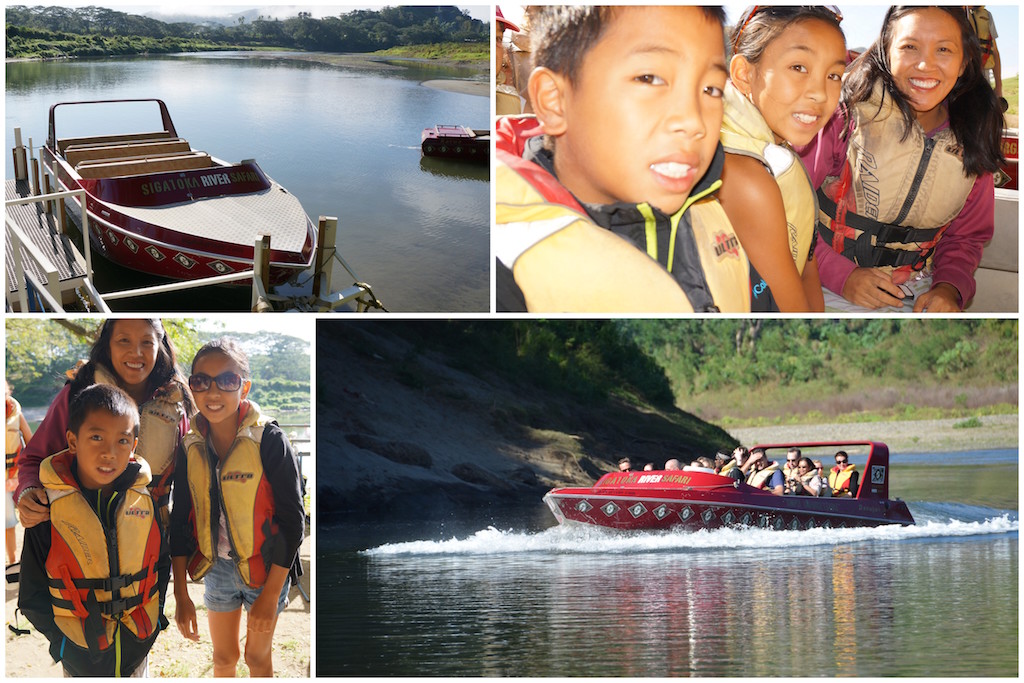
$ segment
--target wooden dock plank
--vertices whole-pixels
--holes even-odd
[[[72,289],[87,277],[84,264],[84,260],[72,239],[68,236],[59,234],[55,217],[46,214],[42,202],[7,207],[6,213],[29,237],[33,244],[47,256],[58,269],[62,289]],[[9,293],[17,293],[19,285],[15,280],[14,256],[10,238],[5,240],[5,264]],[[5,200],[21,198],[30,195],[28,182],[8,179],[5,183]],[[42,274],[32,260],[23,259],[25,268],[41,279]]]

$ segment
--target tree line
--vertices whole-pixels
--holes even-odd
[[[148,51],[157,52],[185,51],[189,49],[258,48],[281,48],[313,51],[365,53],[401,46],[457,42],[487,43],[490,33],[486,24],[451,6],[410,6],[388,7],[378,10],[354,10],[344,14],[316,19],[305,11],[284,20],[261,16],[247,22],[243,16],[233,25],[186,22],[163,22],[152,18],[94,6],[84,8],[27,6],[6,7],[7,57],[24,56],[26,49],[38,52],[53,50],[72,56],[94,56]]]
[[[236,334],[228,330],[216,333],[198,329],[195,320],[163,319],[164,327],[174,344],[181,369],[187,377],[195,352],[206,342],[223,335],[234,337],[244,347],[249,359],[253,380],[250,397],[272,415],[285,411],[310,414],[310,346],[298,338],[274,333],[252,334]],[[80,360],[88,359],[89,351],[99,332],[102,320],[70,320],[10,319],[6,321],[6,359],[5,378],[13,386],[15,396],[24,407],[47,406],[67,380],[66,373]]]
[[[699,413],[709,404],[769,403],[778,396],[835,396],[842,393],[859,394],[886,388],[900,391],[899,400],[929,406],[936,388],[997,388],[1017,385],[1017,320],[884,317],[868,319],[702,319],[486,321],[423,321],[392,327],[422,347],[443,352],[457,348],[456,365],[474,373],[498,373],[527,390],[538,389],[569,395],[575,402],[597,404],[614,398],[661,407],[675,405]],[[997,402],[1004,401],[1005,391],[994,395]]]

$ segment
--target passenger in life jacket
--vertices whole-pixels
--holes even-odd
[[[247,398],[251,386],[249,361],[237,342],[224,337],[203,346],[194,357],[189,383],[201,412],[182,444],[175,481],[175,495],[171,518],[171,549],[178,630],[188,639],[199,640],[195,606],[188,593],[188,576],[204,580],[215,676],[234,676],[239,654],[241,609],[248,611],[245,659],[252,677],[273,676],[272,645],[278,614],[286,607],[290,579],[301,575],[298,553],[304,535],[305,519],[298,461],[284,433],[275,422],[262,415],[258,406]]]
[[[68,409],[70,402],[86,387],[98,382],[122,388],[133,398],[140,411],[141,421],[137,456],[147,461],[152,474],[150,486],[165,522],[174,465],[174,453],[183,435],[187,432],[194,405],[184,377],[178,368],[175,348],[160,319],[107,319],[102,325],[96,341],[91,348],[88,361],[69,373],[69,380],[51,403],[45,417],[18,459],[19,481],[15,496],[21,523],[27,528],[46,520],[50,511],[38,477],[39,466],[43,459],[67,447]]]
[[[44,460],[38,471],[50,504],[49,520],[26,530],[20,575],[19,608],[49,642],[53,661],[61,662],[66,676],[113,677],[146,677],[148,654],[165,622],[161,598],[170,575],[159,515],[148,487],[150,474],[147,462],[134,459],[140,417],[134,400],[119,388],[98,383],[79,392],[70,406],[66,449]]]
[[[32,432],[17,400],[13,397],[10,384],[5,380],[6,436],[6,501],[6,540],[7,566],[13,565],[16,561],[16,532],[17,518],[13,496],[18,483],[17,458],[23,447],[32,438]]]
[[[749,460],[752,466],[746,483],[754,488],[765,489],[776,495],[785,495],[785,478],[778,463],[768,460],[765,450],[761,448],[751,450]]]
[[[1001,60],[997,42],[998,34],[991,13],[983,6],[968,6],[968,18],[978,38],[981,51],[982,72],[992,84],[995,93],[1000,102],[1001,109],[1005,112],[1009,106],[1003,95],[1001,72]]]
[[[791,479],[788,492],[797,495],[804,495],[818,497],[829,496],[831,492],[827,484],[818,473],[817,469],[809,458],[803,456],[798,460],[797,471],[797,476]]]
[[[517,87],[516,69],[509,51],[505,45],[504,37],[505,31],[520,32],[520,27],[505,18],[500,7],[496,7],[495,33],[496,81],[496,113],[500,115],[507,114],[518,114],[523,112],[523,102]]]
[[[1003,160],[1001,152],[1002,114],[992,89],[982,76],[978,42],[963,6],[911,6],[889,8],[879,38],[854,66],[844,81],[841,106],[818,140],[799,151],[815,183],[821,184],[816,256],[829,310],[861,311],[883,309],[938,312],[959,311],[968,305],[977,289],[974,277],[985,244],[994,231],[994,175]]]
[[[786,460],[782,467],[783,473],[786,479],[786,484],[787,492],[791,492],[791,483],[798,475],[798,464],[801,457],[801,450],[795,446],[787,450]]]
[[[856,470],[856,466],[849,462],[849,455],[844,451],[838,451],[835,455],[836,465],[829,471],[828,484],[834,496],[855,496],[858,490],[858,484],[859,474]]]
[[[742,446],[738,446],[730,453],[724,449],[716,453],[716,460],[722,464],[718,468],[718,474],[732,478],[737,481],[746,481],[747,474],[752,464],[749,458],[749,451]]]
[[[723,12],[719,9],[677,6],[540,6],[531,16],[531,45],[535,62],[528,86],[535,117],[502,117],[497,121],[496,222],[492,235],[496,256],[496,303],[498,311],[567,312],[746,312],[750,310],[749,264],[745,250],[716,198],[725,156],[717,136],[721,121],[724,69]],[[637,74],[628,56],[642,48],[651,58]]]
[[[733,28],[731,38],[733,48],[721,136],[727,155],[719,198],[751,260],[752,311],[824,311],[824,302],[814,254],[817,207],[814,187],[793,147],[810,143],[832,115],[838,105],[846,55],[845,38],[840,26],[842,17],[837,10],[822,6],[751,6]]]

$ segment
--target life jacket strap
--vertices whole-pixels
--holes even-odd
[[[146,602],[154,596],[158,591],[157,585],[153,587],[150,591],[134,596],[106,602],[96,602],[94,609],[96,613],[109,616],[116,616],[128,611]],[[64,600],[57,598],[52,598],[51,601],[54,606],[65,609],[72,610],[75,606],[74,598],[71,600]]]
[[[126,574],[110,577],[90,579],[86,578],[70,579],[70,583],[67,577],[50,578],[48,582],[50,587],[60,590],[88,589],[112,592],[126,587],[137,581],[144,579],[151,572],[148,566],[134,574]]]
[[[896,243],[922,243],[932,241],[945,226],[925,229],[916,228],[881,222],[848,211],[844,218],[844,225],[868,233],[876,235],[876,241],[881,244]],[[820,208],[831,218],[835,220],[837,204],[819,189],[818,194]]]
[[[836,204],[819,190],[818,197],[822,209],[832,220],[827,224],[819,219],[817,226],[818,232],[835,250],[863,267],[882,267],[905,268],[915,271],[922,270],[934,251],[934,247],[949,224],[936,228],[922,229],[884,223],[847,211],[840,226],[835,226]],[[896,249],[886,245],[895,243],[905,244],[922,243],[922,248],[913,250]],[[853,229],[860,230],[861,234],[855,238],[849,237]]]

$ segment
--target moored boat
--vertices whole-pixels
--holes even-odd
[[[996,186],[1008,190],[1019,190],[1018,161],[1019,130],[1015,128],[1011,129],[1004,129],[1001,144],[1001,150],[1006,161],[996,176]]]
[[[270,284],[284,283],[312,265],[317,234],[297,198],[263,172],[255,160],[228,163],[196,149],[177,134],[164,101],[156,99],[63,102],[50,107],[47,143],[41,152],[44,168],[54,176],[60,190],[86,190],[91,241],[109,260],[131,269],[176,280],[189,280],[253,269],[254,243],[260,235],[270,235]],[[60,137],[54,115],[63,108],[62,116],[72,116],[91,105],[136,106],[128,103],[153,103],[159,111],[158,127],[144,131],[81,137]]]
[[[553,488],[544,499],[559,523],[580,523],[625,530],[654,530],[678,527],[687,530],[712,529],[724,527],[753,527],[796,530],[823,528],[872,527],[888,524],[914,525],[914,520],[904,501],[889,498],[890,469],[888,447],[881,442],[827,442],[758,446],[766,449],[771,460],[771,451],[783,451],[795,445],[804,450],[825,447],[833,450],[853,446],[869,446],[869,454],[856,495],[851,497],[780,496],[711,472],[679,470],[667,471],[615,472],[604,475],[592,487]]]
[[[421,136],[421,148],[423,156],[454,159],[469,161],[488,162],[490,152],[490,131],[474,129],[462,126],[444,125],[436,125],[430,128],[424,129]]]

